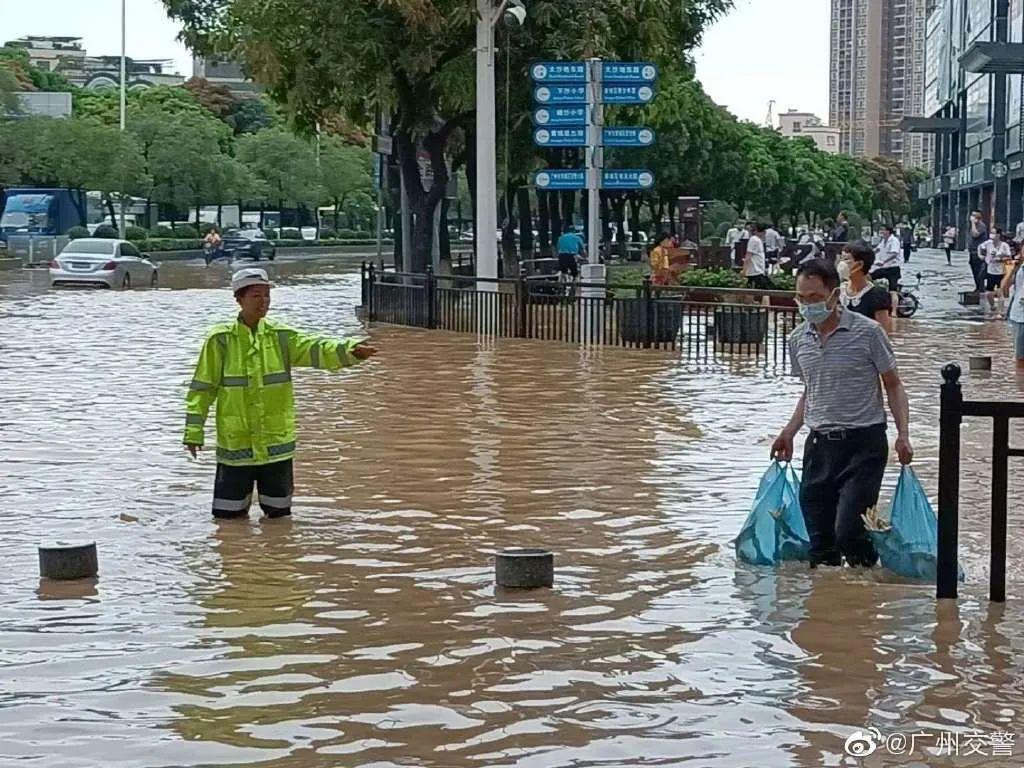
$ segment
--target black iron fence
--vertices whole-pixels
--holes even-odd
[[[1024,456],[1024,449],[1009,447],[1009,419],[1024,418],[1024,402],[964,401],[960,384],[961,368],[952,363],[942,369],[944,382],[941,388],[940,407],[937,570],[937,598],[957,598],[958,556],[960,445],[960,429],[963,416],[993,419],[991,502],[990,601],[1006,602],[1006,574],[1008,458]]]
[[[784,292],[656,287],[648,280],[639,286],[621,286],[592,283],[564,283],[551,279],[496,279],[378,271],[374,265],[363,265],[362,300],[368,321],[492,336],[557,341],[568,343],[679,350],[692,359],[709,360],[721,354],[739,354],[771,364],[785,365],[787,354],[787,337],[797,323],[797,313],[790,294]]]

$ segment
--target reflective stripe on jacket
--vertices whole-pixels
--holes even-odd
[[[350,353],[359,342],[351,340],[329,340],[301,332],[264,318],[254,332],[239,320],[214,326],[205,340],[186,399],[186,423],[183,443],[204,445],[204,427],[210,407],[216,403],[217,461],[229,465],[260,465],[288,459],[294,455],[296,436],[291,372],[293,367],[309,367],[326,370],[335,370],[361,362]]]

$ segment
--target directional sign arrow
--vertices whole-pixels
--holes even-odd
[[[605,127],[602,132],[602,145],[608,147],[644,147],[653,145],[657,137],[652,129],[645,127]]]
[[[602,188],[607,189],[650,189],[654,183],[654,174],[648,170],[640,169],[617,169],[615,170],[604,170],[602,176]]]
[[[585,127],[537,127],[534,132],[534,143],[540,146],[561,147],[574,147],[587,146],[587,131]]]
[[[586,125],[588,118],[588,110],[586,106],[567,106],[563,107],[539,107],[533,111],[533,122],[539,126],[579,126]]]
[[[586,187],[586,169],[559,169],[540,171],[534,174],[534,185],[540,189],[582,189]]]

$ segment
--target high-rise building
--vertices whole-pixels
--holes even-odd
[[[919,114],[923,103],[925,68],[925,42],[928,11],[934,0],[832,0],[830,88],[830,124],[840,129],[840,152],[857,156],[886,156],[898,159],[908,168],[927,165],[930,155],[929,137],[920,135],[905,137],[898,125],[905,114]]]

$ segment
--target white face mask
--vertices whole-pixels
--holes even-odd
[[[837,269],[840,279],[847,282],[851,276],[851,266],[849,262],[840,260],[837,264]]]

